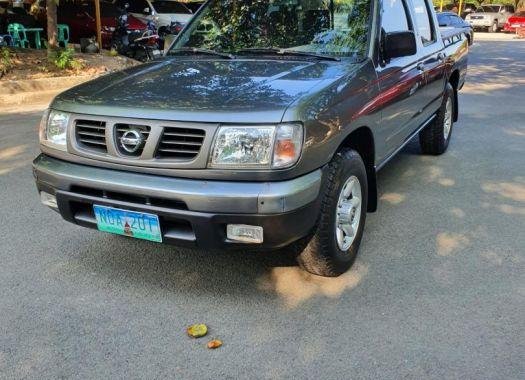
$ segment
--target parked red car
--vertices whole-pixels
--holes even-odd
[[[87,1],[83,2],[60,2],[58,9],[58,22],[69,25],[70,31],[70,41],[78,43],[81,38],[91,38],[96,36],[96,31],[95,8],[93,1]],[[110,48],[112,35],[117,25],[117,18],[119,14],[117,7],[114,4],[106,2],[101,2],[101,22],[102,42],[103,48]],[[133,31],[145,31],[147,27],[143,22],[129,14],[128,17],[128,30]]]
[[[517,29],[521,28],[525,28],[525,11],[519,11],[508,18],[508,19],[504,26],[504,31],[507,32],[511,32],[515,33]]]

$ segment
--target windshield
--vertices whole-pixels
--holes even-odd
[[[481,6],[476,9],[476,12],[482,12],[495,13],[499,12],[500,7],[498,6]]]
[[[172,14],[176,13],[183,14],[191,14],[192,12],[183,4],[176,1],[164,0],[159,1],[153,1],[152,3],[153,7],[158,13],[163,14]]]
[[[238,0],[210,0],[177,39],[171,49],[193,48],[214,50],[218,52],[237,53],[251,49],[285,49],[291,51],[348,57],[365,56],[368,45],[368,30],[370,15],[370,0],[243,0],[240,5]]]

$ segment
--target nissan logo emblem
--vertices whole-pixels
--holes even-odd
[[[142,146],[144,139],[139,131],[135,130],[129,130],[124,133],[120,138],[120,145],[126,152],[130,153],[134,153],[138,151]]]

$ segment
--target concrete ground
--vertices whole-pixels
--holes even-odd
[[[524,42],[525,40],[525,39],[519,37],[514,33],[506,33],[500,32],[496,33],[480,32],[475,32],[474,39],[474,41],[502,41],[500,42],[507,41]]]
[[[525,43],[477,42],[472,49],[469,79],[461,95],[461,120],[456,124],[449,151],[441,157],[421,156],[414,142],[379,174],[380,204],[378,213],[368,215],[366,232],[358,261],[350,272],[336,279],[321,279],[306,274],[282,258],[268,254],[213,253],[180,249],[100,233],[63,222],[57,214],[41,206],[34,188],[30,164],[37,151],[38,113],[12,113],[0,117],[0,378],[123,378],[267,379],[288,378],[329,379],[524,379],[525,371]],[[221,338],[225,345],[214,352],[205,348],[207,338],[192,340],[185,335],[185,326],[199,321],[210,325],[209,338]]]

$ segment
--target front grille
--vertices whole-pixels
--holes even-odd
[[[191,123],[141,118],[115,117],[111,116],[105,117],[78,114],[72,116],[72,153],[88,158],[125,165],[166,168],[205,168],[207,164],[207,150],[218,125],[207,123]]]
[[[76,120],[75,125],[75,134],[77,143],[81,146],[98,152],[107,153],[107,146],[106,139],[105,135],[106,123],[102,121],[88,120]]]
[[[173,127],[165,127],[158,145],[157,154],[157,158],[165,158],[186,160],[190,160],[196,157],[199,153],[205,137],[205,130]]]
[[[150,127],[145,125],[123,124],[115,124],[115,143],[120,153],[124,155],[135,157],[139,157],[142,153],[144,149],[145,144],[150,133]],[[133,134],[128,132],[136,132],[135,136],[139,136],[139,141],[135,144],[126,143],[126,140],[121,139],[126,135],[124,134],[131,135]]]

